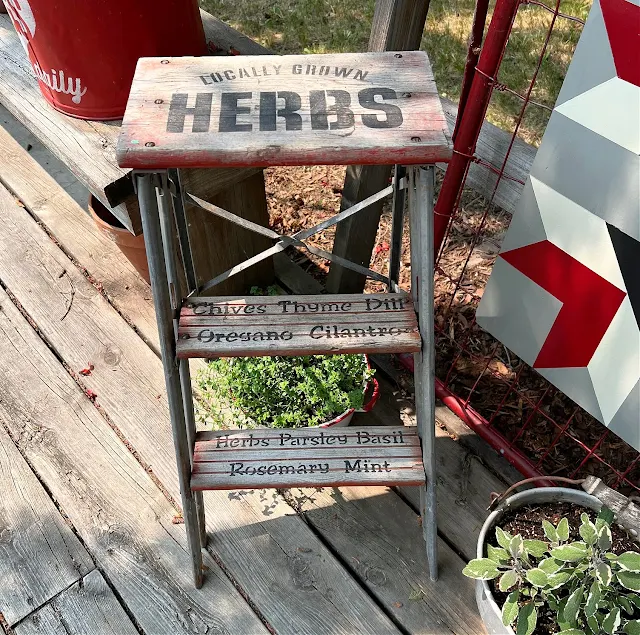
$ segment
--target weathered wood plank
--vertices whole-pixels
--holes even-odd
[[[263,459],[252,461],[229,459],[223,462],[195,463],[190,484],[194,490],[235,490],[265,488],[317,487],[332,487],[370,485],[378,485],[415,486],[424,484],[425,480],[424,469],[419,452],[415,451],[411,457],[394,457],[384,454],[380,457],[370,457],[363,459],[353,457],[337,459],[321,457],[314,459],[279,459],[275,460]]]
[[[142,279],[120,250],[100,232],[93,221],[71,196],[64,191],[38,162],[18,144],[4,128],[0,127],[0,180],[46,228],[59,242],[67,253],[95,280],[99,282],[112,303],[120,311],[129,316],[135,316],[136,326],[141,335],[155,350],[159,350],[157,329],[150,287]]]
[[[447,161],[451,154],[446,123],[427,56],[421,52],[317,55],[177,58],[143,58],[138,62],[116,152],[120,166],[129,167],[240,167],[340,163],[413,163]]]
[[[197,437],[191,483],[195,489],[232,489],[309,487],[353,485],[417,485],[425,483],[421,449],[415,429],[369,427],[324,429],[312,428],[294,429],[280,432],[271,429],[233,432],[221,434],[202,434]]]
[[[213,324],[217,321],[237,318],[242,321],[254,318],[262,320],[262,316],[268,316],[269,320],[282,316],[303,316],[327,314],[352,315],[359,316],[377,314],[415,315],[411,296],[405,293],[395,294],[380,293],[363,295],[359,294],[311,295],[289,296],[285,295],[271,296],[233,296],[199,297],[186,301],[181,310],[181,319],[204,320],[198,323]]]
[[[0,423],[5,426],[49,490],[64,510],[98,564],[108,577],[143,631],[150,633],[193,633],[192,626],[224,633],[267,633],[253,612],[212,559],[207,558],[208,580],[200,591],[193,587],[184,528],[172,523],[175,510],[119,438],[13,304],[4,291],[0,291],[0,383],[3,387],[3,397],[0,403]],[[47,405],[34,409],[34,404]]]
[[[304,271],[302,268],[297,265],[284,253],[278,253],[273,258],[275,275],[282,284],[293,294],[321,294],[324,290],[322,284]]]
[[[316,427],[280,430],[274,429],[233,430],[205,431],[197,435],[195,452],[210,452],[215,450],[236,449],[244,449],[256,446],[268,446],[281,448],[339,446],[352,448],[360,446],[370,446],[374,447],[394,445],[401,446],[419,444],[416,428],[394,427],[380,428],[367,426],[351,426],[344,428],[320,429]]]
[[[92,560],[71,529],[66,523],[3,427],[0,424],[0,612],[10,627],[95,568]],[[5,340],[0,343],[0,347],[10,347],[11,343]]]
[[[139,275],[129,261],[97,227],[93,221],[67,192],[63,190],[49,174],[4,128],[0,127],[0,180],[22,203],[58,242],[68,254],[95,284],[100,286],[112,305],[134,326],[138,333],[156,354],[160,356],[157,326],[150,287]],[[192,369],[203,368],[204,362],[194,358],[190,363]]]
[[[199,284],[203,284],[222,272],[242,262],[247,258],[269,248],[273,244],[269,239],[229,223],[194,205],[187,204],[186,213],[192,250]],[[184,191],[195,194],[241,217],[260,225],[268,226],[269,222],[263,170],[223,169],[189,169],[180,171]],[[274,275],[271,258],[263,260],[260,267],[252,267],[221,283],[214,289],[213,294],[239,295],[255,285],[265,287],[272,284]],[[236,182],[213,194],[215,177],[219,171],[236,174]],[[238,175],[248,171],[249,176],[240,180]]]
[[[342,459],[346,456],[350,459],[369,459],[373,461],[382,460],[387,457],[402,458],[414,458],[419,455],[415,449],[418,445],[417,439],[415,443],[406,443],[399,447],[367,448],[355,446],[320,448],[284,448],[277,451],[273,448],[269,450],[249,450],[232,448],[196,451],[194,472],[204,474],[210,469],[218,469],[217,464],[226,463],[232,460],[245,462],[280,461],[307,461],[331,459]]]
[[[418,517],[393,490],[383,487],[344,487],[337,490],[320,489],[290,490],[289,499],[294,506],[305,514],[307,521],[323,536],[368,589],[408,632],[417,635],[477,635],[484,631],[475,603],[473,582],[463,576],[461,572],[466,563],[443,541],[439,539],[439,579],[435,583],[429,580],[425,546]]]
[[[505,168],[505,174],[510,177],[502,179],[495,193],[493,200],[496,205],[509,213],[513,214],[532,165],[537,149],[516,137],[511,150]],[[511,141],[511,134],[484,120],[476,146],[476,156],[483,161],[487,162],[497,169],[501,168]],[[485,166],[472,162],[469,168],[466,185],[482,195],[487,199],[491,199],[497,179],[497,175]],[[443,97],[442,103],[450,131],[453,131],[458,111],[457,105]],[[441,169],[446,169],[446,164],[440,164]]]
[[[0,240],[5,247],[0,254],[0,277],[16,297],[60,356],[71,369],[84,368],[88,359],[93,358],[95,367],[90,376],[78,378],[84,388],[97,392],[97,401],[109,418],[175,499],[179,498],[173,446],[164,391],[164,375],[158,358],[74,267],[22,208],[0,190]],[[287,632],[293,622],[301,634],[331,633],[335,635],[350,635],[354,632],[378,634],[398,632],[394,626],[308,528],[274,490],[268,496],[258,491],[249,491],[232,497],[222,492],[206,492],[205,499],[211,512],[207,519],[207,529],[214,532],[216,551],[230,573],[249,596],[276,631]],[[186,580],[187,564],[163,568],[180,576],[177,584],[191,590],[191,580]],[[73,451],[89,458],[92,452],[84,445]],[[208,605],[219,611],[219,601],[208,600]],[[75,291],[73,304],[69,305],[71,283]],[[145,598],[145,604],[157,612],[156,604]],[[68,431],[67,438],[76,439],[75,431]],[[184,539],[184,528],[178,528],[180,539]],[[68,273],[61,278],[56,277],[63,269]],[[125,527],[124,538],[133,532]],[[230,632],[252,632],[235,628]],[[144,579],[146,573],[134,572]]]
[[[430,3],[429,0],[376,0],[374,15],[371,28],[368,47],[368,51],[394,51],[418,49],[421,41]]]
[[[138,635],[138,631],[133,624],[98,570],[94,570],[79,581],[54,598],[52,602],[35,612],[15,628],[15,635]]]
[[[195,357],[277,355],[387,351],[419,351],[421,346],[416,317],[410,297],[405,294],[372,294],[364,297],[358,295],[282,296],[250,296],[238,298],[199,298],[188,302],[182,307],[178,335],[177,354],[181,357]]]
[[[210,50],[223,52],[229,55],[258,55],[270,52],[259,43],[226,24],[205,11],[201,10],[201,16],[206,39]]]

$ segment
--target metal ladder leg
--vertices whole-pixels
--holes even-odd
[[[169,283],[174,282],[177,290],[177,296],[181,299],[186,295],[197,290],[197,279],[189,235],[179,171],[175,169],[168,169],[168,190],[170,197],[184,271],[187,294],[183,293],[177,271],[168,271]],[[188,443],[190,452],[191,465],[193,469],[193,457],[195,442],[196,429],[189,363],[188,359],[180,359],[179,366]],[[195,499],[201,541],[203,548],[207,546],[204,499],[202,491],[192,492]],[[161,226],[164,244],[169,248],[165,250],[165,260],[168,254],[176,254],[175,242],[171,225],[168,221],[165,225],[162,221],[165,216],[161,216]],[[168,261],[175,263],[175,256]],[[177,323],[175,331],[177,338]]]
[[[168,251],[162,238],[161,219],[166,223],[167,203],[163,186],[164,173],[135,173],[138,195],[158,329],[173,436],[176,453],[179,483],[185,526],[192,563],[194,581],[196,588],[200,588],[203,582],[202,559],[202,546],[195,498],[190,487],[191,465],[191,454],[188,441],[179,365],[176,358],[176,343],[174,329],[175,306],[178,301],[177,288],[169,286],[168,271],[173,261],[173,253]],[[169,252],[170,258],[165,258]]]
[[[392,219],[391,240],[389,260],[389,292],[394,294],[397,290],[394,285],[399,284],[399,279],[402,245],[405,198],[405,189],[401,187],[402,180],[406,175],[406,167],[401,165],[395,165],[393,200],[392,207]]]
[[[434,267],[433,224],[434,166],[411,168],[409,186],[409,206],[411,237],[412,290],[422,341],[422,350],[414,355],[414,371],[416,402],[416,415],[418,430],[421,439],[426,480],[426,486],[421,488],[421,509],[423,528],[427,551],[430,578],[435,581],[437,577],[437,528],[435,438],[435,354],[434,327]]]

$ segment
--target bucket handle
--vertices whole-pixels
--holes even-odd
[[[502,493],[492,492],[490,495],[491,501],[487,509],[489,511],[494,510],[500,502],[506,498],[512,491],[523,485],[542,480],[549,482],[550,480],[554,481],[558,481],[569,484],[578,485],[582,485],[586,479],[572,479],[565,477],[556,476],[552,477],[544,476],[537,476],[522,480],[512,485]]]

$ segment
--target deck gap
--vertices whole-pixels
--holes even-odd
[[[301,509],[294,496],[292,496],[289,489],[277,489],[277,492],[283,497],[285,501],[305,523],[311,531],[322,544],[351,575],[352,578],[358,585],[403,635],[412,635],[388,608],[375,596],[361,579],[358,573],[348,560],[338,551],[334,549],[332,544],[325,538],[323,533],[317,529],[313,522],[309,519],[307,513]],[[395,488],[389,488],[393,492]]]
[[[15,635],[15,633],[11,627],[9,626],[4,617],[2,613],[0,611],[0,632],[5,634],[6,635]]]
[[[230,572],[220,557],[212,548],[210,538],[208,537],[209,544],[203,548],[214,561],[233,586],[235,588],[267,630],[274,635],[278,635],[275,629],[270,623],[266,617],[254,602],[239,582]]]

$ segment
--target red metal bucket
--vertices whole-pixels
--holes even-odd
[[[70,3],[64,0],[3,0],[35,71],[43,95],[53,107],[71,116],[88,119],[118,119],[123,116],[137,60],[144,56],[178,56],[205,55],[206,45],[197,0],[86,0]]]

